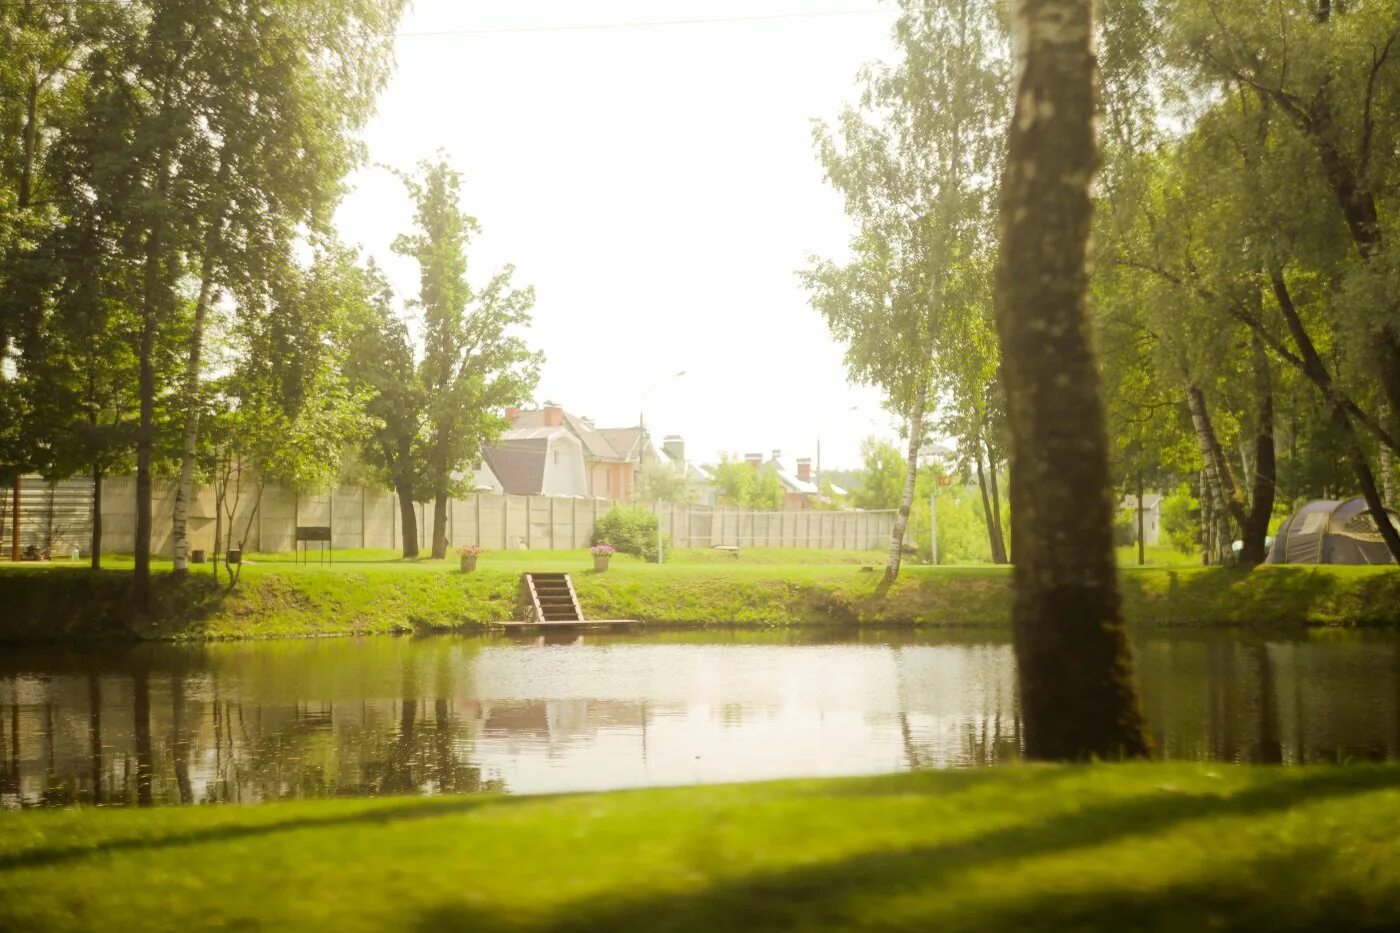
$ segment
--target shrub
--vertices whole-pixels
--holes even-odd
[[[596,522],[592,539],[592,545],[610,545],[619,552],[636,555],[648,561],[657,561],[658,518],[652,512],[640,506],[616,505]],[[664,545],[669,549],[671,543],[667,540]]]
[[[1136,544],[1137,538],[1137,516],[1135,510],[1120,508],[1116,512],[1113,524],[1113,536],[1115,546],[1120,547]]]
[[[1201,541],[1200,512],[1200,505],[1188,484],[1183,481],[1174,492],[1162,501],[1162,527],[1171,545],[1183,553],[1191,554],[1199,550]]]

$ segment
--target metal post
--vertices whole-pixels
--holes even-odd
[[[938,555],[936,513],[936,500],[938,484],[935,477],[935,482],[930,497],[931,544],[931,563],[936,566],[938,563]]]
[[[20,503],[21,493],[21,476],[16,472],[13,487],[13,503],[11,519],[11,529],[12,535],[11,560],[18,563],[20,559],[20,529],[21,507]]]

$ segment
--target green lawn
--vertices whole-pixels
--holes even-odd
[[[560,797],[397,798],[144,811],[95,809],[0,814],[0,930],[180,930],[206,928],[301,930],[742,930],[843,929],[1004,930],[1396,929],[1400,913],[1400,767],[1280,768],[1168,764],[1014,767],[865,778],[681,788]]]
[[[1169,546],[1149,546],[1144,549],[1145,566],[1162,567],[1175,567],[1196,566],[1201,564],[1200,554],[1189,554]],[[1124,568],[1138,566],[1138,549],[1136,545],[1117,547],[1116,552],[1119,565]]]
[[[343,552],[335,565],[297,565],[289,555],[251,555],[237,590],[214,584],[209,565],[199,566],[184,584],[168,575],[168,563],[157,561],[154,582],[156,611],[134,634],[159,639],[277,637],[439,631],[519,618],[519,576],[524,569],[571,571],[587,617],[679,625],[912,624],[926,626],[1006,626],[1012,609],[1012,580],[1009,567],[907,565],[894,587],[882,587],[882,561],[876,552],[811,552],[830,562],[781,563],[795,552],[752,550],[734,559],[708,552],[677,552],[674,562],[658,565],[619,555],[606,573],[595,573],[586,550],[571,552],[492,552],[483,557],[476,573],[462,574],[455,561],[386,559],[382,553]],[[1400,572],[1388,568],[1267,566],[1248,571],[1187,565],[1122,568],[1125,612],[1130,624],[1287,627],[1305,625],[1400,625]],[[130,637],[126,599],[130,584],[130,559],[114,558],[97,574],[76,563],[0,565],[0,640],[85,640],[106,636]]]

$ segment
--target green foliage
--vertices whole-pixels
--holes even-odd
[[[401,176],[415,203],[415,232],[397,237],[393,250],[417,261],[420,272],[419,295],[411,304],[423,313],[423,352],[417,380],[421,387],[423,479],[432,493],[440,496],[459,491],[451,476],[475,458],[482,446],[492,444],[508,424],[501,411],[527,402],[537,383],[542,354],[531,351],[518,333],[530,325],[534,294],[532,288],[516,289],[511,283],[514,268],[507,266],[478,290],[467,281],[467,248],[471,235],[479,229],[475,219],[464,212],[460,204],[460,175],[441,157],[436,163],[421,163],[417,176]]]
[[[596,521],[591,541],[593,545],[608,544],[621,553],[635,555],[654,563],[658,557],[659,520],[655,514],[642,506],[624,505],[615,505]],[[669,551],[669,540],[664,543]]]
[[[364,429],[364,393],[349,377],[347,365],[353,338],[365,326],[365,291],[374,285],[365,281],[352,253],[333,248],[321,252],[306,270],[292,269],[276,287],[274,301],[265,314],[241,319],[233,334],[240,361],[226,386],[232,427],[228,440],[234,452],[251,461],[263,479],[306,491],[327,489],[340,473],[346,440],[359,437]]]
[[[905,457],[895,445],[870,436],[862,441],[861,448],[863,465],[858,488],[852,495],[852,504],[859,508],[874,510],[898,509],[904,493],[908,466]]]
[[[1137,527],[1136,516],[1132,511],[1123,509],[1115,509],[1113,524],[1113,540],[1115,548],[1134,544],[1137,539]]]
[[[419,295],[411,304],[423,314],[421,357],[405,322],[393,311],[387,286],[373,266],[362,274],[357,293],[363,326],[353,339],[348,368],[355,383],[365,389],[370,424],[362,456],[368,467],[403,497],[418,501],[436,497],[441,504],[470,480],[466,467],[509,426],[502,410],[526,402],[537,383],[542,354],[530,351],[519,332],[529,326],[534,297],[532,288],[516,289],[511,282],[513,271],[508,265],[478,290],[467,279],[467,247],[478,224],[459,205],[460,175],[443,160],[420,164],[417,176],[400,176],[415,202],[415,231],[396,238],[394,250],[417,261],[420,275]],[[445,554],[445,520],[434,521],[433,553]],[[405,533],[405,556],[417,554],[413,536]]]
[[[938,487],[937,498],[938,564],[943,565],[991,563],[992,555],[981,498],[976,486],[955,481],[947,486]],[[931,560],[929,514],[930,495],[935,487],[938,471],[927,467],[920,470],[917,477],[915,497],[910,517],[909,538],[917,550],[920,561]]]
[[[726,454],[713,470],[713,478],[725,504],[762,511],[782,509],[784,501],[784,492],[776,474],[772,469],[761,466],[757,468],[742,460],[730,458]]]
[[[641,470],[636,489],[636,498],[643,502],[659,501],[677,504],[692,504],[696,499],[695,491],[686,478],[683,466],[664,460],[648,464]]]
[[[1161,505],[1162,516],[1161,521],[1162,529],[1172,547],[1185,554],[1200,553],[1202,537],[1200,522],[1200,504],[1193,494],[1189,485],[1183,482],[1169,495],[1164,498]]]

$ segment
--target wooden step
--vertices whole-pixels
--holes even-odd
[[[522,598],[525,603],[527,620],[536,623],[571,622],[582,623],[584,619],[570,576],[564,573],[535,573],[527,572],[522,574],[521,581]]]

